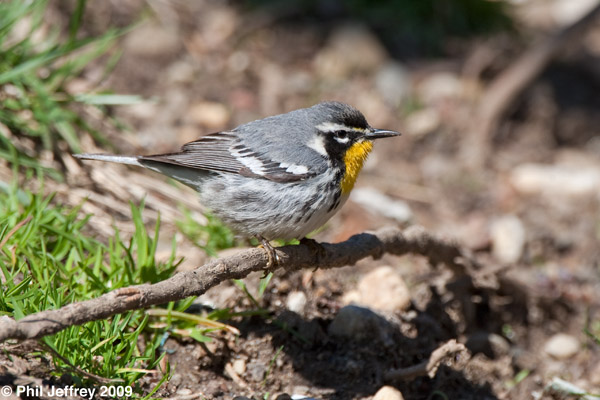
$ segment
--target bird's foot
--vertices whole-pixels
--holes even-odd
[[[263,278],[266,277],[271,270],[275,268],[279,265],[280,259],[276,252],[274,247],[270,243],[268,240],[261,236],[257,235],[256,237],[261,244],[260,245],[265,251],[267,255],[268,259],[267,265],[264,269],[264,274]]]

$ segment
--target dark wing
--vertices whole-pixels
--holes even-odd
[[[182,148],[180,152],[145,156],[138,157],[142,161],[154,161],[192,168],[217,171],[235,173],[239,173],[240,169],[244,167],[237,158],[233,157],[229,149],[237,139],[236,135],[230,132],[219,132],[219,133],[208,135],[197,140],[186,144]]]
[[[316,175],[316,173],[310,171],[310,167],[271,160],[266,155],[249,148],[240,141],[236,132],[218,132],[183,145],[181,152],[138,157],[140,161],[151,161],[165,163],[190,168],[213,171],[239,174],[245,176],[267,179],[278,182],[291,182],[303,180]]]

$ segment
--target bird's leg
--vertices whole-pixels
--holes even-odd
[[[254,236],[258,239],[261,244],[260,246],[266,251],[268,258],[268,262],[265,269],[265,272],[271,269],[279,264],[280,260],[274,248],[267,239],[259,235]]]
[[[321,259],[325,256],[327,252],[321,243],[317,242],[316,240],[307,238],[305,237],[300,240],[300,244],[306,245],[316,257],[317,259],[317,265],[314,269],[315,272],[318,268],[318,264],[319,264]]]

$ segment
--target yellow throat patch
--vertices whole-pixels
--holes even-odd
[[[368,140],[360,142],[354,143],[347,151],[344,156],[345,172],[341,182],[341,190],[344,195],[349,193],[353,188],[357,178],[367,158],[373,147],[373,142]]]

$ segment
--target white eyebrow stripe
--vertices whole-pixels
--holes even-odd
[[[315,127],[322,132],[333,132],[341,130],[350,130],[358,132],[365,133],[369,131],[369,129],[360,128],[356,127],[352,127],[332,122],[324,122],[320,124]]]
[[[317,129],[323,132],[332,132],[340,130],[347,130],[350,128],[346,126],[341,124],[330,122],[324,122],[316,126]]]

